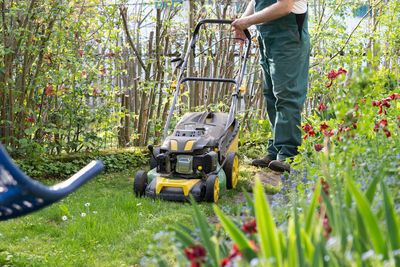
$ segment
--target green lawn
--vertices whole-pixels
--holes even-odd
[[[47,208],[28,216],[0,223],[0,265],[21,266],[114,266],[139,265],[141,260],[144,256],[150,258],[159,253],[173,255],[169,248],[159,248],[154,240],[154,235],[177,222],[191,224],[192,206],[188,203],[179,203],[156,200],[145,198],[136,198],[132,192],[133,179],[136,169],[119,173],[100,175],[65,199]],[[231,190],[217,202],[220,207],[229,206],[235,211],[240,210],[242,204],[232,204],[232,198],[239,190]],[[251,178],[248,170],[242,171],[238,187],[245,186]],[[212,205],[208,203],[201,203],[200,207],[203,213],[212,215]],[[171,264],[175,258],[171,256]],[[65,221],[62,216],[68,216]]]

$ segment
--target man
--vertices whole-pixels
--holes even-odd
[[[267,106],[267,112],[274,138],[269,140],[267,154],[264,158],[254,160],[252,165],[266,167],[279,172],[290,171],[290,166],[287,162],[291,160],[298,152],[298,147],[302,143],[301,132],[299,128],[301,121],[301,114],[307,91],[310,48],[307,20],[307,0],[254,0],[249,3],[243,16],[232,23],[236,38],[245,39],[243,30],[255,24],[258,31],[258,40],[260,52],[260,62],[263,73],[263,93]]]

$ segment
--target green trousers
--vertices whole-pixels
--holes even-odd
[[[307,22],[307,14],[299,15],[291,13],[286,16],[262,25],[257,25],[259,49],[261,57],[260,62],[263,73],[263,94],[265,98],[267,112],[273,134],[273,139],[270,139],[267,151],[270,158],[281,160],[295,156],[302,141],[300,128],[301,118],[301,114],[306,97],[308,85],[310,46]],[[277,1],[268,1],[272,3]]]

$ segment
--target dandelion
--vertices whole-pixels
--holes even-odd
[[[86,213],[81,213],[81,217],[85,217],[86,215]]]
[[[67,216],[62,216],[62,220],[65,221],[68,219]]]

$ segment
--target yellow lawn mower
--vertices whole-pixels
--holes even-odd
[[[196,27],[184,59],[181,60],[181,67],[177,81],[172,104],[164,130],[164,140],[161,146],[156,148],[149,144],[152,155],[149,172],[141,170],[136,173],[133,186],[133,190],[136,195],[175,201],[188,201],[191,195],[197,201],[217,202],[226,189],[236,188],[239,174],[238,142],[240,123],[235,117],[236,109],[247,60],[250,50],[250,34],[246,29],[245,33],[247,38],[245,54],[236,79],[197,77],[184,77],[190,52],[195,49],[196,40],[201,26],[208,23],[225,24],[231,24],[232,20],[215,20],[207,19],[199,22]],[[231,107],[229,113],[215,112],[192,112],[185,114],[177,124],[172,134],[167,136],[170,123],[180,91],[181,85],[188,81],[230,83],[234,84]]]

